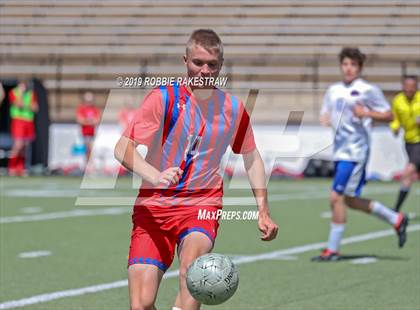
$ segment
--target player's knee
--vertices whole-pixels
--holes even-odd
[[[147,288],[143,288],[138,296],[130,300],[130,309],[133,310],[151,310],[155,309],[154,303],[155,301],[154,294],[147,290]]]
[[[138,302],[132,302],[130,306],[130,310],[153,310],[155,309],[154,302],[152,301],[142,300]]]
[[[407,170],[407,174],[409,174],[411,176],[415,174],[416,174],[417,170],[416,172],[416,167],[415,165],[410,163],[409,165],[408,163]]]
[[[185,280],[187,276],[187,272],[188,270],[189,264],[183,263],[181,265],[180,263],[179,272],[179,277],[183,282],[184,278]]]
[[[179,272],[179,277],[181,282],[179,283],[186,283],[187,274],[189,266],[193,263],[194,259],[185,259],[185,257],[181,263],[180,261]]]
[[[330,194],[330,203],[333,208],[335,205],[339,203],[342,198],[342,196],[334,191],[333,190]]]

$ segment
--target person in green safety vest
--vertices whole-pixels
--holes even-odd
[[[11,152],[9,156],[8,169],[9,176],[23,176],[27,174],[25,167],[25,157],[29,149],[30,143],[34,140],[35,136],[34,118],[35,114],[38,110],[38,103],[34,91],[30,88],[26,82],[21,82],[9,92],[11,127],[11,136],[13,140],[13,144]]]

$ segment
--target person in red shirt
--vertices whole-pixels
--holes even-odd
[[[38,103],[34,91],[28,87],[27,82],[21,82],[9,92],[11,127],[11,136],[13,140],[13,144],[8,163],[8,173],[11,177],[16,175],[23,176],[28,174],[25,168],[25,158],[30,148],[30,144],[35,138],[35,133],[34,120],[35,114],[38,110]]]
[[[99,108],[95,105],[94,100],[94,95],[90,92],[86,92],[83,97],[83,101],[78,105],[76,112],[76,119],[78,124],[80,125],[86,151],[86,163],[89,160],[92,147],[93,139],[95,134],[95,130],[100,120],[100,112]]]
[[[136,108],[132,100],[128,100],[124,102],[124,105],[120,112],[118,116],[120,125],[123,130],[124,131],[125,131],[133,120],[136,114],[137,109]]]
[[[179,271],[179,290],[173,309],[200,309],[200,303],[191,296],[186,286],[186,274],[188,266],[198,257],[213,250],[219,224],[217,218],[200,218],[199,214],[203,212],[214,214],[222,208],[223,180],[218,172],[222,156],[230,145],[234,153],[242,155],[259,212],[258,226],[263,241],[270,241],[276,237],[278,228],[270,216],[267,194],[264,164],[256,147],[249,116],[240,100],[236,97],[217,88],[209,87],[175,85],[153,89],[144,99],[129,127],[125,131],[115,147],[115,156],[126,168],[142,177],[142,183],[133,210],[133,225],[128,262],[128,278],[131,309],[155,309],[154,304],[162,277],[173,261],[176,248],[180,262]],[[187,44],[187,50],[184,56],[188,77],[218,77],[223,61],[223,49],[220,37],[212,30],[200,29],[193,32]],[[146,145],[148,149],[146,157],[142,157],[136,150],[138,144]]]

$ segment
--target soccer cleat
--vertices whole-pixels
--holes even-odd
[[[328,249],[324,249],[319,256],[314,257],[310,260],[316,262],[326,262],[337,261],[341,259],[340,253],[332,251]]]
[[[399,217],[397,224],[395,225],[395,229],[397,233],[398,237],[398,244],[401,249],[404,245],[407,239],[407,236],[406,231],[409,221],[409,219],[407,215],[403,213],[401,213],[400,212]]]

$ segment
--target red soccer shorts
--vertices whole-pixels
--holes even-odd
[[[211,206],[202,207],[190,206],[176,206],[164,207],[136,206],[132,217],[133,223],[129,253],[128,266],[135,264],[151,264],[156,266],[164,272],[170,267],[174,258],[175,249],[177,244],[179,245],[183,238],[192,232],[200,232],[204,234],[211,240],[213,244],[216,237],[219,224],[217,219],[198,219],[199,209],[211,212],[216,212],[221,207]]]
[[[33,121],[29,121],[20,119],[12,119],[11,122],[11,135],[13,139],[32,140],[35,138],[35,130]]]

